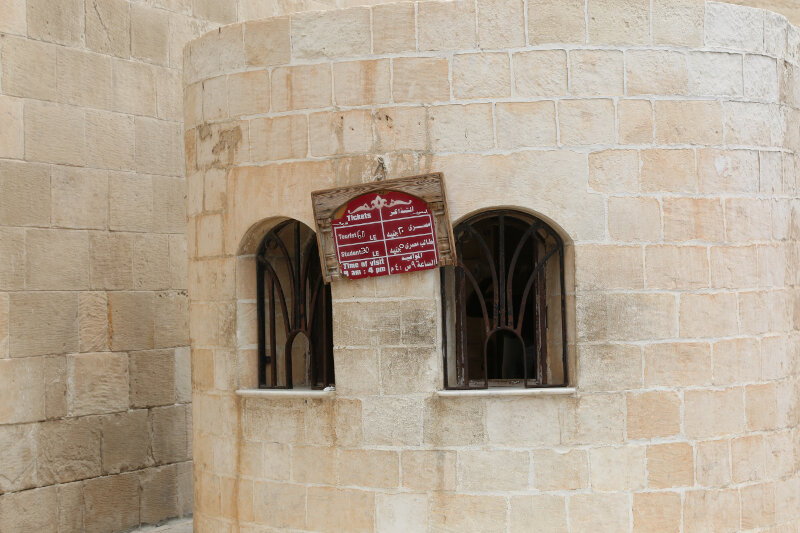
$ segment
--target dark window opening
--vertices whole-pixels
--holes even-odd
[[[565,386],[568,382],[566,324],[566,302],[564,286],[564,244],[560,236],[542,220],[524,213],[513,211],[492,211],[476,215],[457,225],[454,230],[457,265],[441,272],[443,310],[445,387],[449,389],[471,389],[498,386],[535,388]]]
[[[295,220],[289,220],[278,225],[265,236],[259,247],[256,258],[258,330],[258,368],[260,388],[291,388],[302,386],[318,389],[334,384],[333,350],[331,317],[332,313],[330,287],[323,282],[316,236],[310,228]]]

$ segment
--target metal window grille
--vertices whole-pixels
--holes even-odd
[[[566,303],[564,286],[564,244],[560,236],[542,220],[522,212],[498,210],[477,214],[455,227],[456,267],[441,270],[444,352],[444,382],[447,389],[483,389],[493,386],[536,388],[564,386],[568,383],[566,321]]]
[[[295,220],[289,220],[280,224],[267,234],[259,246],[256,258],[258,331],[258,368],[260,388],[291,388],[301,384],[315,388],[324,388],[334,383],[333,348],[331,318],[332,312],[330,287],[324,284],[320,265],[316,235],[310,228]],[[305,336],[305,346],[297,341]]]

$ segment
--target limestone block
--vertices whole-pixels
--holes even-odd
[[[757,379],[761,376],[761,362],[758,356],[759,350],[758,342],[753,339],[735,339],[733,340],[721,341],[713,344],[713,366],[714,370],[713,383],[717,385],[727,385],[736,383],[747,382]]]
[[[667,437],[679,434],[681,427],[681,402],[677,394],[670,392],[658,392],[654,391],[637,394],[628,394],[627,399],[627,437],[633,439],[642,438]]]
[[[178,471],[178,510],[179,516],[186,517],[192,515],[193,509],[193,467],[192,462],[184,462],[177,465]]]
[[[677,52],[646,50],[626,51],[626,86],[628,95],[645,95],[649,94],[666,95],[679,95],[686,94],[688,90],[688,70],[686,56]]]
[[[52,196],[52,223],[61,227],[103,229],[107,228],[108,212],[108,183],[107,174],[102,171],[69,167],[55,167],[51,176]]]
[[[173,292],[157,293],[155,304],[155,321],[154,344],[156,348],[165,348],[184,345],[188,344],[188,297],[184,294]]]
[[[74,352],[78,351],[78,297],[77,293],[61,292],[17,292],[10,294],[9,335],[9,352],[12,357],[19,357],[57,353]],[[47,324],[47,328],[42,328],[40,324]]]
[[[650,4],[643,0],[595,0],[588,3],[589,41],[593,43],[614,44],[650,44],[651,40],[650,31]]]
[[[666,246],[647,246],[646,251],[646,265],[647,287],[658,289],[696,289],[709,287],[709,272],[708,249],[704,247],[688,246]]]
[[[251,71],[227,76],[227,100],[229,116],[234,117],[253,114],[266,113],[269,108],[270,89],[267,71]]]
[[[623,442],[624,436],[625,414],[624,416],[625,398],[620,394],[592,394],[580,397],[578,401],[572,402],[570,406],[565,406],[563,415],[560,421],[563,425],[562,443],[570,444],[617,444]]]
[[[112,102],[112,77],[111,60],[106,56],[68,48],[59,48],[57,54],[57,85],[59,101],[75,105],[108,109]],[[86,83],[86,79],[92,79],[92,84],[90,88]]]
[[[198,218],[197,235],[198,256],[216,256],[221,254],[223,245],[222,238],[223,226],[222,217],[219,215],[210,215]]]
[[[58,506],[57,487],[52,486],[31,490],[6,494],[0,497],[0,526],[5,531],[35,531],[45,533],[55,533],[58,529]]]
[[[118,112],[152,116],[156,116],[157,106],[155,68],[142,63],[130,61],[114,60],[112,64],[113,99],[113,110]]]
[[[4,128],[0,133],[0,157],[16,159],[22,159],[24,155],[23,105],[23,101],[15,98],[0,96],[0,120],[4,124]]]
[[[433,398],[426,401],[424,417],[424,443],[440,446],[479,444],[485,442],[487,437],[484,425],[485,404],[481,401],[477,401],[470,399],[458,400],[450,398],[444,399]]]
[[[458,468],[459,489],[465,491],[492,491],[523,490],[529,488],[530,457],[528,452],[492,450],[487,451],[479,450],[459,450]],[[546,460],[543,466],[545,476],[550,476]],[[539,460],[538,451],[534,456],[534,461]],[[536,473],[540,465],[536,461]]]
[[[187,241],[187,235],[182,235],[178,234],[169,236],[170,255],[170,275],[171,279],[170,286],[176,289],[186,290],[188,283],[188,264]]]
[[[566,52],[559,50],[536,51],[515,53],[512,57],[515,76],[515,82],[514,87],[515,95],[525,97],[550,97],[566,95],[568,90],[567,57]]]
[[[351,485],[364,487],[391,488],[399,486],[399,455],[395,451],[373,450],[341,450],[339,456],[339,483],[343,485]]]
[[[138,526],[140,522],[139,496],[140,486],[138,474],[130,473],[87,480],[84,484],[85,512],[85,531],[95,533],[123,530]]]
[[[771,433],[764,436],[765,453],[766,457],[765,466],[766,471],[771,477],[782,478],[790,476],[794,468],[794,463],[791,451],[793,445],[791,431],[783,431],[778,433]]]
[[[331,104],[331,70],[328,64],[306,65],[288,67],[278,67],[272,72],[271,81],[272,107],[273,112],[288,111],[286,110],[326,107]]]
[[[426,110],[421,107],[404,107],[399,107],[379,109],[374,115],[378,146],[380,150],[424,150],[426,146]]]
[[[537,495],[513,496],[510,500],[510,532],[515,533],[524,533],[530,531],[531,523],[536,523],[537,531],[544,533],[555,533],[567,530],[566,501],[563,495]]]
[[[664,215],[664,234],[665,240],[670,241],[698,240],[715,242],[723,240],[723,227],[724,221],[722,211],[722,206],[719,200],[713,199],[673,198],[665,198],[663,203]]]
[[[500,149],[513,149],[522,147],[541,146],[555,146],[556,140],[555,103],[551,102],[533,102],[521,103],[499,103],[495,105],[497,144]]]
[[[0,289],[4,290],[23,289],[25,281],[25,230],[20,228],[1,228],[0,233]],[[5,315],[4,328],[0,328],[3,333],[3,339],[0,343],[5,348],[0,350],[0,358],[8,349],[8,295],[4,295]]]
[[[659,203],[655,198],[641,197],[636,198],[630,197],[618,198],[611,197],[608,202],[608,222],[609,232],[612,238],[623,241],[657,241],[661,239],[661,216]]]
[[[380,54],[412,51],[416,49],[415,7],[409,3],[376,5],[372,9],[372,30],[373,50],[375,54]]]
[[[567,451],[543,449],[534,451],[533,456],[534,485],[536,489],[544,491],[559,490],[574,490],[588,488],[589,484],[589,460],[586,450],[573,450]]]
[[[335,100],[338,105],[352,106],[357,105],[370,105],[386,103],[390,101],[390,62],[386,60],[377,60],[375,61],[355,61],[335,63],[333,67]]]
[[[619,143],[624,144],[648,144],[653,142],[653,110],[651,102],[640,100],[621,100],[617,103]]]
[[[493,146],[492,110],[490,104],[473,104],[467,105],[439,106],[430,108],[428,119],[432,148],[438,151],[467,151],[486,150]]]
[[[466,99],[496,97],[507,97],[511,95],[509,55],[505,53],[482,53],[478,54],[458,54],[453,57],[453,89],[454,97]]]
[[[741,519],[741,528],[755,528],[769,526],[775,522],[775,508],[776,490],[774,485],[770,484],[761,484],[742,488],[740,494],[742,512]]]
[[[126,410],[128,406],[128,389],[129,385],[128,364],[128,358],[127,354],[105,353],[90,353],[77,355],[68,357],[68,374],[71,385],[69,389],[69,415],[74,416],[97,414]]]
[[[247,66],[268,66],[288,63],[290,59],[290,27],[289,16],[261,21],[248,21],[244,26],[245,51]]]
[[[697,533],[711,531],[736,531],[739,526],[739,496],[736,490],[695,490],[686,492],[683,506],[684,526],[684,531],[688,533]]]
[[[401,454],[402,485],[406,488],[425,491],[432,490],[440,490],[451,491],[455,489],[457,476],[456,467],[456,452],[445,450],[403,450]]]
[[[135,122],[136,149],[135,149],[136,171],[141,172],[174,176],[180,175],[182,167],[182,161],[183,139],[180,125],[154,119],[142,117],[136,117]]]
[[[673,492],[647,492],[633,494],[633,532],[638,533],[675,533],[680,531],[681,523],[681,497],[679,493]]]
[[[722,108],[717,102],[699,101],[663,101],[655,103],[656,129],[656,138],[658,142],[668,144],[722,144]]]
[[[734,439],[731,442],[732,478],[735,483],[740,483],[764,480],[766,474],[765,465],[765,458],[766,460],[764,437],[761,435],[751,435]]]
[[[0,55],[3,64],[2,81],[4,94],[14,96],[53,100],[57,99],[56,66],[57,46],[30,39],[6,37]]]
[[[684,430],[687,436],[691,437],[716,436],[741,432],[744,427],[744,406],[742,390],[737,387],[718,391],[708,390],[686,391],[685,398]]]
[[[450,100],[449,62],[443,58],[433,58],[415,57],[413,58],[398,58],[393,60],[392,89],[393,98],[397,102],[411,102],[430,103]]]
[[[778,420],[777,415],[778,404],[777,387],[773,382],[769,384],[753,385],[745,387],[745,411],[747,418],[746,426],[748,430],[755,431],[763,430],[766,431],[776,429]]]
[[[648,487],[656,489],[671,488],[683,486],[690,486],[694,484],[694,474],[693,447],[687,443],[669,443],[669,444],[648,445],[647,452]]]
[[[638,289],[644,287],[643,274],[644,269],[642,249],[640,247],[604,245],[582,245],[577,247],[575,251],[576,285],[578,290]]]
[[[579,338],[589,340],[605,340],[628,341],[672,338],[677,334],[675,320],[677,306],[674,297],[663,294],[588,294],[579,297],[577,311]]]
[[[152,462],[149,456],[150,441],[148,427],[148,418],[146,409],[110,415],[101,418],[102,442],[102,457],[103,473],[111,474],[143,468]]]
[[[31,225],[50,226],[50,168],[45,165],[8,161],[1,161],[0,166],[0,224],[11,226],[24,226]]]
[[[135,4],[130,7],[131,56],[149,62],[164,65],[169,64],[169,19],[163,15],[163,11]]]
[[[101,475],[101,436],[99,419],[95,417],[83,417],[72,419],[44,422],[39,429],[37,453],[37,471],[40,483],[45,484],[61,483],[93,477]]]
[[[308,529],[316,530],[340,531],[344,533],[354,533],[372,531],[375,518],[375,498],[374,493],[357,490],[351,490],[328,487],[308,487]],[[297,503],[291,502],[285,507],[299,517],[303,516],[302,511],[298,512],[298,508],[303,509],[304,499]],[[285,492],[285,485],[281,485],[277,490]]]
[[[531,44],[564,43],[571,43],[582,44],[586,42],[586,23],[585,2],[581,0],[569,0],[565,1],[551,0],[532,0],[528,4],[528,37]]]
[[[308,147],[308,127],[306,115],[291,115],[282,117],[270,118],[260,118],[250,121],[250,151],[252,159],[256,161],[303,158],[307,155]],[[340,136],[344,133],[339,131]]]
[[[132,267],[133,259],[133,236],[130,234],[114,232],[115,233],[90,233],[91,286],[96,289],[133,289]]]
[[[202,82],[203,113],[203,117],[206,122],[211,122],[220,120],[229,117],[228,104],[227,76],[219,76]]]
[[[623,53],[619,51],[593,50],[572,50],[570,54],[570,92],[576,96],[605,96],[622,95],[624,91],[624,80]]]
[[[759,165],[759,156],[757,152],[746,150],[731,150],[727,151],[712,149],[702,149],[697,152],[698,164],[698,170],[701,192],[712,193],[720,192],[741,193],[752,193],[758,190]]]
[[[190,281],[189,292],[193,300],[218,300],[227,298],[232,292],[227,291],[234,291],[234,284],[235,274],[233,261],[229,259],[215,259],[211,260],[196,261],[191,264]],[[204,286],[199,282],[202,279],[206,280],[211,279],[215,280],[215,284],[211,286]]]
[[[602,447],[589,450],[589,456],[591,475],[591,485],[594,490],[605,492],[627,491],[643,489],[646,484],[645,461],[645,446],[626,446],[624,447]]]
[[[618,494],[577,494],[569,496],[569,515],[570,531],[582,533],[611,533],[629,530],[630,505],[628,495]]]
[[[417,6],[417,39],[419,51],[439,50],[468,49],[474,48],[477,40],[476,31],[475,5],[468,2],[455,2],[422,1]],[[442,31],[442,27],[447,27],[448,31]]]
[[[183,120],[183,86],[182,75],[180,71],[163,68],[158,68],[156,72],[157,112],[158,117],[166,120],[179,121]],[[254,92],[254,101],[255,97],[256,92]]]
[[[130,376],[131,406],[135,408],[174,404],[176,398],[175,389],[175,361],[172,349],[130,353]]]
[[[428,499],[426,495],[420,494],[378,494],[376,498],[376,531],[380,533],[403,533],[407,531],[421,531],[427,529],[428,519]]]
[[[489,441],[497,444],[527,446],[550,446],[558,444],[561,438],[559,421],[562,416],[566,416],[565,406],[560,401],[537,398],[533,401],[526,399],[522,399],[510,401],[489,401],[486,406],[486,429]],[[536,409],[531,408],[535,402]]]
[[[54,5],[46,0],[28,0],[27,7],[28,36],[32,38],[66,45],[81,46],[84,32],[84,8],[82,0],[67,0]]]
[[[300,483],[307,483],[335,485],[337,477],[336,458],[336,449],[329,447],[296,446],[292,448],[293,481]]]
[[[325,58],[336,58],[352,56],[361,56],[369,54],[371,46],[370,25],[370,12],[368,8],[361,7],[332,11],[314,12],[294,14],[291,18],[291,31],[292,57],[296,60],[309,60]]]
[[[429,392],[439,389],[441,385],[440,368],[440,362],[441,356],[436,349],[423,347],[415,348],[397,347],[399,348],[382,348],[380,355],[380,366],[381,388],[383,394],[406,394],[416,392]]]
[[[735,242],[740,242],[768,240],[771,238],[771,223],[770,216],[771,206],[770,202],[763,200],[754,200],[744,201],[740,199],[731,199],[726,202],[726,226],[727,240]]]
[[[641,151],[641,174],[642,190],[649,192],[675,192],[692,193],[697,191],[697,174],[695,168],[695,155],[693,150],[666,150],[654,149]]]
[[[579,385],[582,390],[593,391],[611,391],[640,388],[642,384],[642,352],[640,347],[627,345],[586,345],[580,347],[578,353],[579,366],[581,370],[579,374]]]
[[[153,231],[161,233],[184,233],[186,224],[185,205],[185,181],[181,178],[153,176],[152,180],[153,190]]]
[[[254,484],[254,507],[255,521],[260,524],[281,528],[304,528],[306,523],[306,513],[302,511],[306,510],[306,488],[300,485],[258,482]],[[307,507],[311,512],[311,505]],[[332,489],[319,489],[323,490],[334,490]]]
[[[701,0],[654,0],[652,14],[653,36],[654,45],[673,45],[691,47],[697,47],[702,46],[704,38],[705,1]]]
[[[439,492],[432,494],[430,503],[431,529],[435,531],[479,531],[487,533],[498,533],[506,531],[506,518],[507,501],[505,497],[483,495],[479,496],[454,493]],[[466,509],[470,509],[469,513],[462,512]]]
[[[731,480],[730,441],[726,440],[715,440],[711,441],[704,441],[696,443],[696,459],[695,472],[697,484],[710,487],[720,487],[729,484]]]
[[[126,59],[130,55],[131,43],[130,30],[131,20],[128,1],[120,0],[87,0],[85,7],[85,33],[86,46],[93,51],[112,55]]]
[[[783,120],[776,105],[745,102],[727,102],[724,106],[724,122],[726,141],[731,144],[770,146],[781,145],[784,139],[784,129]]]
[[[135,290],[156,290],[166,288],[169,281],[169,240],[167,235],[151,234],[134,235],[133,250],[133,285]]]
[[[719,337],[735,335],[738,333],[736,306],[736,296],[732,293],[718,293],[714,294],[682,294],[680,302],[680,331],[681,337],[688,338]]]
[[[41,290],[89,289],[89,238],[87,232],[30,229],[26,233],[26,251],[28,263],[26,277],[26,287],[30,289]]]
[[[559,102],[558,107],[559,124],[561,143],[568,145],[605,144],[612,144],[616,141],[615,114],[613,101],[601,99],[593,100],[563,100]]]
[[[45,364],[45,414],[48,419],[65,417],[68,413],[68,397],[67,399],[68,385],[67,356],[59,356],[47,357]]]
[[[252,440],[264,440],[268,442],[289,443],[302,442],[304,438],[305,413],[302,405],[289,401],[274,404],[271,401],[269,406],[248,404],[245,413],[245,436]],[[196,393],[192,406],[197,404]]]
[[[799,514],[797,508],[798,501],[797,490],[800,485],[794,480],[785,480],[777,483],[776,490],[775,506],[776,514],[776,521],[784,521],[797,518]]]
[[[355,110],[346,112],[324,113],[317,113],[309,116],[310,155],[315,156],[337,155],[348,153],[371,152],[374,146],[372,116],[369,110]],[[297,157],[305,157],[305,139],[298,139],[298,152],[303,147],[303,154]],[[294,133],[295,128],[289,130]]]
[[[764,46],[764,10],[719,3],[713,3],[707,6],[705,22],[705,46],[750,51],[762,51]]]
[[[85,115],[82,109],[64,105],[37,101],[30,101],[25,107],[24,117],[25,127],[25,154],[27,160],[74,165],[83,165],[86,159],[85,150]]]
[[[81,482],[75,482],[58,486],[58,525],[59,531],[82,531],[84,522],[84,504],[83,486]]]
[[[147,469],[139,473],[139,479],[141,488],[140,513],[140,519],[143,524],[155,524],[178,515],[178,465],[169,465],[164,467]]]
[[[86,130],[87,164],[94,167],[124,170],[134,170],[134,120],[131,116],[100,111],[86,110]]]
[[[790,315],[791,311],[784,294],[777,292],[754,291],[752,292],[740,293],[738,300],[741,328],[743,333],[754,334],[773,332],[782,332],[787,330],[791,319]],[[762,371],[765,378],[769,375],[771,380],[786,377],[788,366],[783,353],[773,353],[769,354],[765,353],[762,362],[763,366]]]
[[[7,293],[0,293],[0,358],[7,358],[9,355],[9,305],[9,298]],[[0,239],[5,238],[4,234],[0,231]]]
[[[481,48],[487,49],[510,48],[525,46],[524,9],[524,3],[519,1],[509,2],[498,0],[479,0],[478,5],[478,41]]]
[[[186,407],[181,405],[166,407],[159,407],[150,410],[150,429],[152,437],[152,454],[156,463],[161,464],[182,461],[188,458],[187,424]]]
[[[24,359],[0,359],[0,366],[1,372],[0,377],[0,398],[3,402],[0,406],[0,413],[6,423],[11,424],[41,420],[45,418],[45,358],[26,358]]]
[[[779,86],[775,60],[769,57],[754,55],[746,55],[744,58],[744,96],[748,98],[773,102],[777,101],[779,97]]]
[[[3,19],[0,23],[0,32],[8,34],[13,34],[25,36],[27,34],[26,15],[26,5],[24,0],[4,0],[2,3]]]
[[[114,292],[108,294],[109,316],[110,346],[112,350],[141,350],[152,349],[154,334],[154,294],[146,292]]]
[[[434,344],[437,332],[435,305],[432,301],[422,303],[418,300],[399,301],[390,301],[381,303],[375,302],[370,304],[371,313],[363,313],[364,304],[359,302],[342,302],[337,305],[342,315],[350,317],[350,322],[338,325],[334,322],[333,338],[335,346],[403,345],[410,346],[430,346]]]
[[[236,22],[236,5],[220,3],[214,0],[191,0],[193,14],[198,17],[223,24]]]
[[[742,57],[738,55],[722,53],[712,53],[697,52],[688,54],[687,58],[689,77],[689,94],[696,96],[743,96],[743,72]]]
[[[249,159],[249,132],[247,122],[239,121],[235,122],[219,123],[208,126],[202,126],[198,128],[197,161],[198,168],[204,170],[211,168],[227,168],[232,166],[236,163],[240,163]]]

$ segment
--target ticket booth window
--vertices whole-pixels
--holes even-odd
[[[564,244],[560,235],[543,220],[523,212],[502,210],[479,213],[454,227],[456,267],[442,269],[445,387],[449,389],[479,389],[493,387],[517,387],[534,388],[566,386],[568,382],[566,324],[566,303],[564,287]]]
[[[323,283],[316,235],[310,228],[296,220],[288,220],[278,225],[265,236],[258,249],[256,266],[257,288],[259,387],[264,388],[295,388],[302,387],[318,389],[334,384],[333,350],[331,317],[332,313],[330,286]]]

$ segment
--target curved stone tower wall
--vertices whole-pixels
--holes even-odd
[[[416,2],[308,13],[227,26],[189,44],[184,54],[190,320],[192,353],[196,531],[470,531],[515,531],[625,532],[795,531],[800,523],[798,339],[798,178],[800,171],[800,33],[783,18],[762,10],[688,0],[478,0],[474,2]],[[336,396],[323,399],[236,395],[256,384],[253,251],[260,237],[281,217],[293,217],[313,227],[310,191],[371,180],[381,161],[391,177],[443,170],[453,221],[479,210],[502,205],[527,210],[553,221],[572,242],[568,320],[575,393],[516,397],[438,397],[441,381],[440,303],[437,272],[333,284]]]

